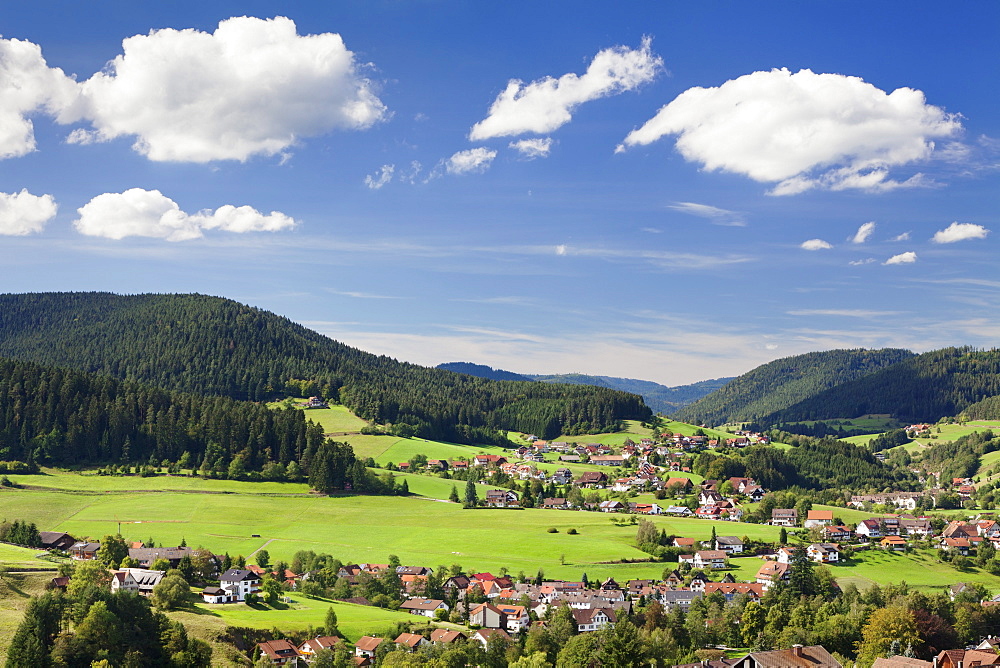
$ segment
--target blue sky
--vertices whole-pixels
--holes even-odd
[[[999,333],[1000,269],[996,260],[1000,171],[1000,4],[927,2],[499,3],[394,0],[381,2],[265,3],[56,3],[4,13],[0,32],[0,291],[196,292],[224,296],[274,311],[354,346],[421,364],[471,360],[523,373],[579,372],[642,378],[672,385],[739,373],[777,357],[838,347],[905,347],[919,351],[950,345],[994,346]]]

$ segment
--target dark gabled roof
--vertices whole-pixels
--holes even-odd
[[[239,569],[229,569],[220,576],[220,581],[237,582],[245,581],[260,580],[260,577],[253,573],[252,571]]]

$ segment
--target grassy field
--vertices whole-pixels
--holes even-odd
[[[43,594],[45,590],[45,586],[53,576],[50,572],[45,574],[6,574],[0,577],[0,662],[6,662],[6,651],[22,619],[24,611],[31,597]]]

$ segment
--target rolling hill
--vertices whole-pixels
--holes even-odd
[[[839,417],[851,417],[867,414],[889,414],[905,422],[933,422],[944,416],[954,416],[983,400],[1000,394],[1000,350],[978,350],[967,347],[952,347],[913,356],[875,372],[822,391],[762,417],[760,422],[768,424]],[[987,412],[975,407],[978,418]]]
[[[710,424],[719,424],[736,421],[753,421],[771,415],[829,389],[869,375],[913,357],[915,353],[900,349],[882,349],[878,350],[854,349],[810,353],[775,360],[738,377],[718,390],[676,412],[673,417],[686,422],[704,422]],[[821,417],[850,417],[874,410],[860,413],[833,413]]]
[[[503,430],[529,431],[545,437],[566,433],[586,433],[615,430],[624,419],[644,419],[651,414],[639,396],[604,388],[524,382],[498,382],[407,363],[352,348],[272,313],[226,299],[195,294],[32,293],[0,295],[0,356],[97,373],[167,389],[258,402],[283,396],[322,395],[342,403],[363,419],[380,424],[406,425],[406,433],[456,442],[503,443]]]

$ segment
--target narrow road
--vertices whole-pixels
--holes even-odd
[[[265,548],[272,542],[276,539],[270,539],[267,541],[261,546],[249,554],[247,558],[253,557],[256,553]]]

